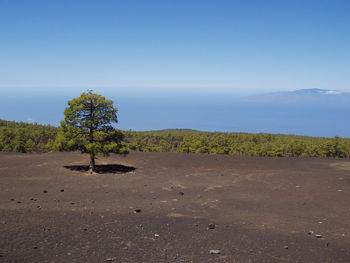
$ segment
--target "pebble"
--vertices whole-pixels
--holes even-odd
[[[315,238],[322,238],[322,236],[323,235],[319,234],[314,235],[317,237]]]
[[[184,192],[178,192],[180,193],[178,194],[183,196],[184,194]]]
[[[46,190],[44,190],[43,193],[48,193],[48,191]]]
[[[289,247],[288,246],[284,246],[284,249],[288,249]]]
[[[134,209],[134,213],[140,213],[141,211],[141,209]]]
[[[208,229],[215,229],[215,224],[211,223],[212,224],[208,224]]]
[[[111,262],[116,260],[116,257],[112,257],[114,258],[108,258],[104,261],[107,262]]]
[[[210,254],[221,254],[221,251],[219,250],[210,250],[210,252],[209,250]]]
[[[64,192],[66,190],[62,189],[61,188],[60,192]]]
[[[314,233],[311,229],[308,233],[309,235],[313,235]]]

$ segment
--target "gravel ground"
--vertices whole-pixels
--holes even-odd
[[[126,157],[115,155],[97,160],[99,174],[87,174],[88,157],[79,153],[24,154],[0,153],[0,262],[190,262],[350,262],[350,164],[349,160],[309,158],[264,158],[172,153],[145,153],[133,152]]]

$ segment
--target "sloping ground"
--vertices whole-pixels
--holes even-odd
[[[330,159],[284,158],[244,158],[228,156],[167,153],[133,153],[126,157],[114,155],[97,160],[101,174],[89,175],[85,170],[88,163],[87,157],[78,153],[23,154],[0,153],[0,262],[207,262],[350,262],[350,164],[348,160]],[[220,250],[220,254],[210,254],[210,250]]]

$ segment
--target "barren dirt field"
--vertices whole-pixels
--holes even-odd
[[[202,262],[350,262],[350,164],[349,160],[300,158],[263,158],[165,153],[142,153],[134,152],[126,157],[114,155],[96,160],[101,173],[90,175],[85,172],[88,156],[77,153],[26,154],[0,153],[0,262]]]

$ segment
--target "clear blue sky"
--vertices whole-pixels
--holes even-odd
[[[205,91],[242,93],[311,88],[337,89],[350,92],[350,1],[294,0],[250,0],[235,1],[231,0],[162,0],[158,1],[146,0],[134,1],[102,0],[0,0],[0,91],[28,91],[44,89],[53,90],[81,91],[90,88],[100,91],[124,90]]]

